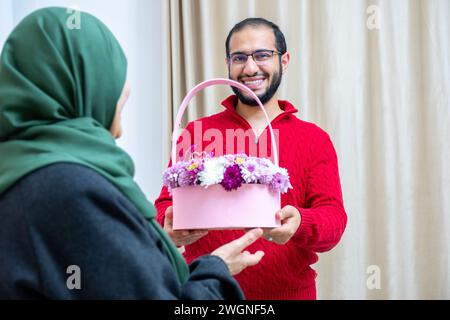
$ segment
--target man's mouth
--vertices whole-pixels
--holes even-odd
[[[241,82],[250,89],[254,91],[263,88],[266,78],[264,77],[253,77],[251,78],[245,78],[241,79]]]

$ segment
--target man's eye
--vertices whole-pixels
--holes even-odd
[[[266,60],[270,58],[271,56],[271,54],[267,52],[257,52],[259,53],[255,53],[255,56],[254,54],[256,60]]]
[[[243,55],[235,55],[237,56],[233,56],[232,59],[233,62],[245,62],[247,57]]]

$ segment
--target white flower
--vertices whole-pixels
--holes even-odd
[[[289,175],[287,169],[280,167],[278,167],[274,165],[274,171],[275,169],[277,173],[279,173],[284,176],[289,177]]]
[[[255,160],[259,163],[261,167],[273,167],[274,165],[271,160],[270,160],[266,158],[256,158]]]
[[[259,171],[258,173],[263,176],[272,176],[279,172],[281,168],[280,168],[268,161],[266,165],[262,166],[259,167]]]
[[[222,158],[211,158],[204,161],[204,167],[203,171],[199,173],[199,177],[200,185],[205,187],[216,184],[222,182],[224,175],[225,168],[225,164],[227,163],[226,159]]]

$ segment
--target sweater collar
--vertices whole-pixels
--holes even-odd
[[[276,119],[284,118],[284,116],[295,113],[299,112],[298,111],[294,106],[293,104],[286,100],[278,100],[278,103],[280,107],[284,112],[278,116],[277,117]],[[235,95],[231,95],[224,100],[223,100],[221,104],[225,107],[225,109],[234,114],[239,115],[236,111],[236,107],[238,100],[237,96]]]

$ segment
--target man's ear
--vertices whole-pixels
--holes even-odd
[[[287,69],[290,61],[290,54],[291,53],[287,52],[284,54],[283,55],[281,59],[282,71],[284,74]]]

